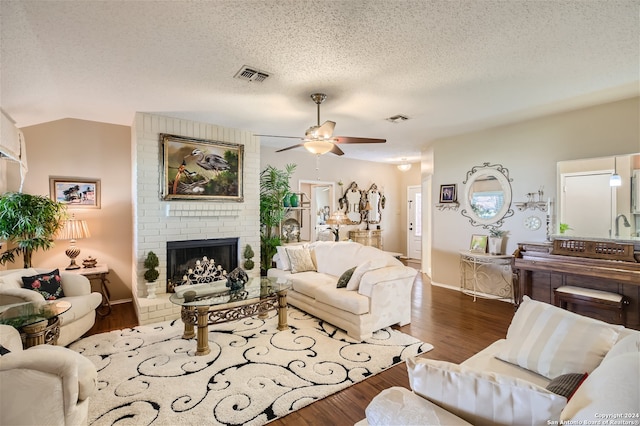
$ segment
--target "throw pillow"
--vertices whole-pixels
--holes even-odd
[[[0,346],[0,356],[3,356],[11,352],[10,350],[1,345]]]
[[[417,358],[410,358],[406,361],[411,388],[414,392],[474,425],[489,424],[497,425],[546,424],[549,419],[558,419],[567,402],[565,397],[558,395],[525,380],[502,374],[478,371],[449,362]]]
[[[337,284],[337,288],[344,288],[348,285],[347,284],[351,278],[356,268],[356,266],[345,271],[339,278]]]
[[[587,377],[589,373],[568,373],[555,378],[546,386],[546,389],[552,392],[565,397],[569,400]]]
[[[277,246],[276,248],[279,259],[282,264],[280,269],[287,270],[291,270],[291,266],[289,260],[286,250],[286,248],[282,246]]]
[[[599,365],[605,355],[616,342],[621,326],[615,326],[570,312],[542,302],[534,301],[525,295],[508,329],[505,345],[496,356],[502,360],[517,365],[551,379],[560,375],[580,371],[590,373]]]
[[[43,296],[45,300],[55,300],[64,296],[64,295],[61,285],[61,280],[59,270],[56,269],[49,273],[41,274],[27,277],[23,275],[22,279],[24,288],[38,292]]]
[[[311,257],[311,254],[308,248],[302,248],[298,249],[286,248],[286,252],[291,266],[291,273],[293,274],[308,271],[315,271],[316,269]]]
[[[386,262],[381,259],[372,259],[374,260],[369,260],[356,267],[346,287],[347,290],[354,291],[358,290],[361,280],[364,274],[372,270],[378,269],[386,266]]]

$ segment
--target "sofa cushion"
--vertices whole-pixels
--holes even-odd
[[[58,269],[51,271],[51,272],[29,276],[23,276],[22,279],[24,288],[38,292],[43,296],[45,300],[55,300],[65,296],[61,284],[61,277]]]
[[[288,257],[291,268],[292,274],[309,271],[315,271],[316,269],[311,257],[311,254],[308,248],[305,247],[301,248],[286,248],[286,253]]]
[[[615,326],[570,312],[548,304],[532,300],[525,295],[508,329],[505,347],[496,357],[535,372],[551,379],[566,373],[591,372],[599,365],[605,355],[615,343],[621,326]]]
[[[382,259],[387,266],[398,265],[402,265],[402,263],[387,253],[374,247],[368,246],[353,242],[316,242],[309,245],[315,256],[317,271],[338,277],[346,270],[359,265],[369,260]]]
[[[550,420],[558,419],[567,401],[565,397],[553,393],[541,387],[520,379],[495,373],[477,371],[448,362],[416,358],[410,358],[406,361],[411,388],[418,394],[468,422],[477,425],[487,424],[504,425],[546,424]]]
[[[578,389],[561,413],[560,420],[572,424],[589,424],[585,421],[603,420],[626,421],[637,423],[638,419],[637,415],[640,411],[640,353],[629,352],[616,356],[611,362],[604,362],[592,372]],[[637,417],[618,417],[631,415]]]
[[[551,382],[547,385],[546,389],[552,392],[565,397],[569,400],[588,376],[588,373],[569,373],[557,377],[551,380]]]
[[[345,288],[347,285],[352,276],[354,271],[355,271],[356,267],[351,267],[353,268],[348,269],[341,275],[340,276],[337,283],[337,288]]]
[[[640,353],[640,331],[626,336],[618,341],[614,345],[604,358],[602,363],[608,362],[613,358],[625,353]]]
[[[0,276],[0,285],[5,286],[9,288],[23,288],[22,276],[33,276],[39,273],[33,268],[29,268],[27,269],[20,269],[15,272],[7,271],[4,275]]]
[[[354,291],[358,290],[362,277],[368,272],[385,267],[388,264],[382,259],[371,259],[357,266],[347,284],[346,289],[350,291]]]

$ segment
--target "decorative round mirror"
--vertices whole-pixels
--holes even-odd
[[[513,215],[514,211],[510,208],[512,194],[508,169],[499,164],[493,165],[485,163],[481,166],[475,166],[469,171],[463,184],[467,184],[463,201],[467,207],[460,212],[463,216],[468,218],[472,226],[481,226],[486,229],[502,226],[504,219]]]

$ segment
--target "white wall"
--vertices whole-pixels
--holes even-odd
[[[433,150],[434,174],[430,188],[435,196],[429,207],[433,226],[432,245],[432,282],[459,287],[459,250],[468,249],[472,234],[489,234],[484,228],[471,226],[468,220],[458,212],[433,209],[441,184],[458,184],[458,194],[464,194],[463,180],[470,169],[485,162],[501,164],[509,170],[509,175],[512,179],[513,202],[527,201],[526,194],[544,188],[544,200],[549,197],[556,201],[556,165],[558,161],[638,152],[640,147],[640,120],[639,97],[629,99],[462,135],[436,141],[428,151]],[[546,240],[545,213],[530,210],[522,212],[515,209],[514,215],[506,220],[502,229],[508,230],[506,253],[512,253],[516,248],[518,242]],[[524,218],[535,214],[543,220],[543,225],[539,231],[528,231],[523,225]],[[423,176],[428,176],[428,172],[423,172]]]

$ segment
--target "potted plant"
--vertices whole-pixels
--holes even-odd
[[[261,275],[265,275],[267,270],[271,265],[271,260],[276,252],[276,247],[280,245],[281,241],[278,229],[287,212],[287,208],[282,204],[286,194],[290,193],[289,181],[292,174],[296,167],[296,164],[287,164],[283,170],[277,168],[269,165],[260,173],[260,222],[261,226],[260,230],[261,246]]]
[[[157,269],[156,269],[159,265],[159,260],[157,256],[153,251],[149,251],[146,258],[144,262],[144,267],[148,269],[144,273],[144,277],[146,281],[147,291],[147,298],[149,299],[156,298],[156,280],[158,279],[159,273]]]
[[[7,262],[14,262],[16,253],[23,255],[23,268],[30,268],[32,264],[32,253],[40,249],[48,251],[54,244],[54,237],[62,227],[63,221],[67,218],[66,207],[63,203],[56,202],[45,196],[33,195],[17,192],[9,192],[0,196],[0,240],[4,240],[16,246],[7,250],[0,255],[0,264],[4,265]]]
[[[489,231],[489,253],[493,255],[498,255],[502,254],[503,238],[507,235],[508,231],[497,229],[499,228],[491,228]]]
[[[559,226],[559,230],[560,234],[564,234],[566,231],[571,230],[572,230],[568,224],[564,223],[560,223]]]
[[[245,270],[249,270],[253,269],[254,265],[254,261],[252,259],[254,256],[254,252],[249,244],[247,244],[244,249],[243,256],[245,260],[243,264]]]

